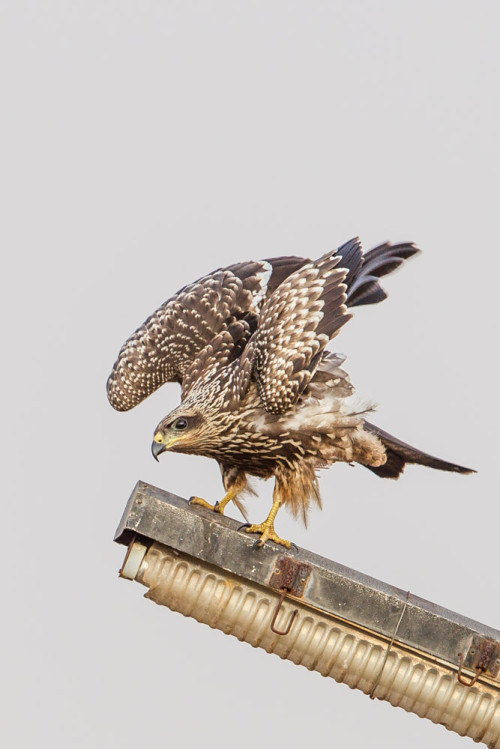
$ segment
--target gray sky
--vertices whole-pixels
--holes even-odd
[[[498,314],[499,96],[499,3],[442,1],[318,2],[104,2],[3,0],[0,5],[1,143],[4,357],[3,615],[2,722],[6,747],[67,747],[206,746],[254,748],[260,740],[291,748],[305,745],[454,747],[465,741],[439,727],[273,657],[142,599],[143,588],[116,578],[125,551],[111,542],[130,491],[139,478],[184,496],[222,497],[217,464],[201,458],[172,455],[155,464],[149,450],[154,425],[178,402],[178,387],[166,386],[131,413],[116,414],[107,403],[104,384],[121,344],[149,313],[184,284],[222,264],[286,253],[316,256],[358,234],[367,248],[386,239],[415,241],[425,252],[385,284],[391,298],[381,306],[359,310],[334,342],[359,392],[381,404],[373,422],[420,448],[479,470],[477,476],[456,476],[411,466],[399,482],[383,481],[360,467],[337,466],[321,475],[324,511],[313,513],[308,532],[284,513],[278,517],[277,532],[304,547],[500,629],[498,590]],[[254,523],[268,514],[270,485],[248,504]]]

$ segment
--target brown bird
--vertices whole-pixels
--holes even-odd
[[[325,350],[328,343],[351,317],[350,307],[380,302],[387,296],[378,281],[419,251],[413,243],[382,244],[364,255],[357,237],[315,261],[297,257],[282,257],[236,264],[216,271],[183,288],[149,317],[122,347],[107,384],[110,404],[119,411],[130,410],[167,381],[178,381],[182,387],[182,403],[157,426],[151,448],[155,458],[167,450],[206,456],[218,460],[226,493],[223,499],[213,505],[195,496],[191,501],[222,513],[231,500],[241,509],[241,496],[249,490],[248,477],[276,478],[271,512],[263,523],[245,526],[247,532],[261,534],[257,546],[270,539],[289,548],[291,544],[276,534],[273,520],[283,504],[305,520],[312,501],[321,504],[316,471],[339,461],[364,465],[381,477],[398,478],[408,462],[448,471],[471,474],[472,470],[435,458],[398,440],[366,420],[374,404],[358,399],[342,365],[345,357]]]

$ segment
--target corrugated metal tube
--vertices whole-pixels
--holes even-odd
[[[290,631],[286,635],[273,633],[271,625],[280,597],[280,593],[157,542],[148,547],[137,543],[131,545],[132,552],[122,574],[148,587],[147,598],[269,652],[361,690],[365,693],[445,726],[450,730],[486,744],[490,747],[500,749],[500,684],[484,678],[467,687],[457,680],[457,666],[400,644],[397,639],[397,630],[404,613],[403,608],[392,638],[380,636],[376,633],[288,597],[284,599],[275,622],[275,629],[285,631],[296,611]]]

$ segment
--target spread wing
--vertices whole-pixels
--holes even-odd
[[[219,350],[221,342],[229,346],[222,356],[226,363],[242,352],[242,342],[256,326],[257,317],[265,295],[279,284],[282,278],[307,261],[295,257],[281,257],[269,262],[265,261],[240,263],[216,271],[185,287],[153,313],[122,347],[107,383],[108,398],[114,408],[123,412],[133,408],[166,382],[176,381],[182,383],[189,370],[188,385],[191,386],[195,378],[203,374],[201,367],[208,359],[210,341],[217,340]],[[245,320],[244,328],[232,327],[237,320]],[[196,366],[192,367],[203,350],[205,354]]]
[[[112,406],[121,411],[130,410],[165,383],[171,381],[182,383],[184,395],[200,379],[243,356],[237,371],[237,397],[247,389],[254,367],[264,403],[280,412],[302,392],[316,367],[328,336],[332,337],[348,317],[335,306],[340,298],[335,296],[333,279],[323,288],[328,276],[328,257],[344,270],[348,307],[382,301],[387,295],[378,282],[379,278],[391,272],[419,250],[412,244],[384,244],[363,255],[359,240],[352,240],[315,263],[300,257],[284,256],[258,262],[244,262],[220,269],[185,287],[153,313],[146,321],[123,345],[108,381],[108,397]],[[277,350],[284,352],[292,336],[299,336],[291,372],[289,355],[286,364],[276,362]],[[285,387],[286,394],[274,397],[270,377],[274,374],[278,377],[285,375],[291,379],[287,387],[277,382],[276,387]],[[293,310],[294,325],[287,329],[278,319]],[[259,329],[253,337],[259,314]],[[249,351],[243,350],[248,341]],[[269,351],[264,353],[268,341]]]
[[[258,327],[243,352],[234,376],[234,396],[242,398],[253,377],[256,381],[264,409],[279,415],[289,409],[308,385],[322,357],[326,345],[351,316],[347,311],[345,279],[349,271],[343,265],[341,252],[336,250],[325,255],[317,261],[307,263],[286,278],[262,305]],[[351,240],[349,249],[361,251],[359,240]]]

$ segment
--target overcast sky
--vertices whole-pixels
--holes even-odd
[[[157,306],[186,283],[226,263],[287,253],[314,257],[358,234],[367,249],[384,239],[416,241],[424,253],[384,283],[391,296],[383,305],[359,310],[335,341],[358,392],[380,404],[374,423],[424,450],[477,469],[476,476],[458,476],[410,466],[398,482],[384,481],[361,467],[336,466],[321,475],[324,512],[314,512],[307,531],[284,512],[277,517],[276,532],[303,547],[500,629],[498,594],[498,334],[499,80],[499,3],[454,1],[238,2],[1,0],[0,5],[2,250],[4,525],[2,719],[5,746],[50,748],[168,746],[254,749],[261,741],[280,747],[318,746],[453,747],[468,741],[429,723],[143,600],[144,587],[117,578],[125,550],[111,541],[131,490],[139,478],[185,497],[195,494],[214,500],[223,496],[217,464],[201,458],[171,454],[155,464],[149,451],[154,426],[179,400],[178,386],[166,386],[130,413],[115,413],[106,401],[105,382],[122,343]],[[252,521],[260,522],[269,510],[270,485],[248,504]]]

